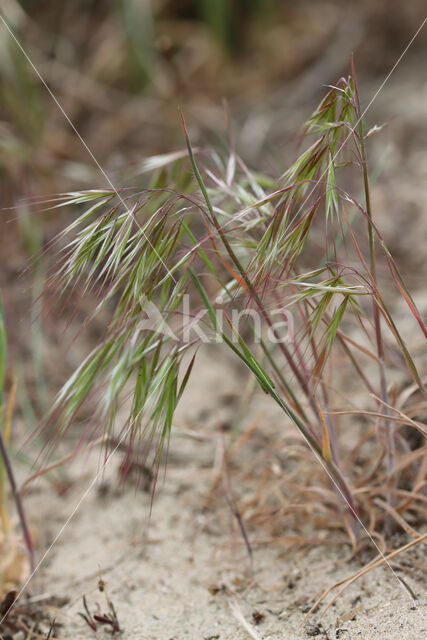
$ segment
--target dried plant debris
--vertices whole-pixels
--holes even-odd
[[[50,616],[52,608],[58,608],[64,606],[69,600],[55,596],[44,596],[26,597],[25,595],[17,599],[18,591],[11,591],[4,596],[0,604],[0,613],[1,617],[0,632],[2,638],[12,638],[21,631],[28,640],[35,638],[51,638],[58,634],[55,633],[62,625]]]
[[[30,573],[30,566],[28,556],[21,542],[11,532],[6,536],[0,530],[0,598],[5,597],[15,589],[19,588],[19,586],[25,583]]]
[[[252,621],[257,625],[261,624],[265,619],[265,614],[257,610],[252,612]]]

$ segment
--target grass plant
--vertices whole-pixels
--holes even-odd
[[[423,445],[411,449],[405,428],[425,436],[426,429],[408,403],[425,408],[425,390],[419,369],[394,318],[390,295],[403,297],[415,327],[427,336],[424,322],[377,225],[372,208],[366,145],[379,128],[365,129],[354,68],[351,74],[332,87],[304,125],[304,139],[313,138],[286,172],[275,180],[250,170],[231,146],[226,150],[194,150],[183,118],[188,160],[180,153],[148,159],[146,168],[152,179],[146,188],[80,191],[62,194],[45,202],[47,208],[74,207],[80,213],[56,239],[59,255],[48,281],[63,306],[71,296],[85,296],[95,301],[87,323],[98,315],[109,318],[102,337],[61,390],[47,421],[50,451],[78,418],[81,407],[88,402],[96,408],[84,428],[84,437],[102,436],[127,443],[126,471],[134,458],[156,470],[169,445],[174,412],[188,382],[203,332],[219,343],[244,365],[263,392],[282,409],[284,422],[291,420],[324,469],[324,478],[339,497],[336,503],[342,525],[357,545],[361,524],[371,535],[383,525],[403,527],[405,513],[414,523],[422,510]],[[360,473],[351,463],[351,454],[369,438],[376,453],[375,466]],[[348,385],[354,385],[366,400],[363,408],[341,408],[339,402],[348,394]],[[397,370],[407,386],[397,392],[389,382],[389,373]],[[367,506],[366,496],[375,491],[375,510],[386,511],[387,518],[378,518]],[[191,319],[182,320],[187,295],[191,303]],[[361,417],[371,423],[365,434],[359,428]],[[125,421],[121,404],[126,398],[129,409]],[[155,325],[149,323],[153,304],[157,313]],[[291,322],[292,328],[284,340],[281,330]],[[351,194],[363,187],[363,201]],[[420,537],[414,525],[408,525],[414,537]],[[390,277],[379,277],[379,265]]]

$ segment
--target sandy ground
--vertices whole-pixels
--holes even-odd
[[[96,453],[75,462],[71,470],[74,481],[65,498],[36,491],[28,502],[42,549],[55,542],[42,563],[38,578],[43,592],[67,599],[68,603],[55,616],[64,626],[54,634],[62,638],[95,638],[95,634],[77,613],[83,611],[82,598],[86,594],[89,610],[95,611],[97,602],[106,611],[106,596],[98,591],[99,576],[106,582],[108,595],[115,607],[124,638],[131,640],[241,640],[249,638],[294,640],[308,637],[374,640],[378,638],[408,640],[421,638],[427,630],[421,575],[404,576],[420,599],[414,601],[389,568],[379,568],[363,577],[346,591],[321,619],[319,611],[305,619],[306,612],[324,590],[360,567],[355,561],[347,562],[350,552],[349,544],[335,545],[326,537],[323,545],[303,548],[290,544],[254,546],[253,571],[234,518],[223,498],[206,504],[213,477],[216,449],[214,441],[200,442],[175,435],[166,478],[159,485],[150,520],[150,494],[128,484],[117,494],[117,455],[94,485],[99,457]],[[222,359],[208,352],[201,355],[191,388],[179,411],[176,422],[194,424],[200,416],[200,397],[203,396],[203,417],[208,434],[215,434],[214,423],[226,419],[216,409],[237,384],[236,378],[225,377]],[[70,522],[54,542],[64,523],[84,495],[84,499]],[[255,400],[256,410],[263,412],[262,398]],[[251,539],[260,538],[251,532]],[[416,551],[421,562],[421,550]]]

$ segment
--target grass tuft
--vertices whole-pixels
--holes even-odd
[[[193,149],[184,119],[181,115],[189,162],[185,167],[182,151],[147,159],[142,168],[153,175],[151,187],[124,190],[119,198],[111,191],[72,192],[53,199],[46,206],[79,208],[79,215],[58,238],[59,256],[48,281],[63,300],[75,289],[95,302],[87,320],[109,317],[104,334],[60,392],[48,420],[54,424],[51,449],[74,422],[86,402],[96,407],[85,433],[93,436],[98,426],[109,439],[124,438],[128,444],[128,467],[135,452],[151,459],[156,472],[171,436],[174,412],[191,375],[197,346],[203,341],[200,330],[188,335],[193,321],[244,364],[259,386],[284,412],[284,419],[292,422],[320,462],[336,495],[341,525],[357,545],[360,526],[372,533],[390,519],[399,527],[408,508],[418,510],[420,460],[416,455],[407,463],[401,463],[409,453],[402,425],[419,430],[420,424],[408,416],[410,405],[397,407],[396,396],[390,395],[389,373],[399,363],[413,379],[417,401],[425,397],[422,377],[393,316],[386,287],[393,286],[395,294],[403,297],[415,322],[426,333],[422,318],[377,227],[372,210],[366,144],[374,130],[365,131],[355,71],[332,87],[305,124],[305,137],[317,136],[277,181],[249,170],[232,148],[228,153]],[[366,400],[363,416],[369,417],[368,435],[379,461],[370,472],[352,467],[349,451],[360,430],[356,411],[349,420],[339,406],[350,382]],[[292,331],[282,340],[276,318],[292,320]],[[180,324],[187,293],[193,305],[191,320]],[[389,269],[391,278],[385,283],[378,276],[380,263]],[[376,498],[368,508],[366,498],[374,485]],[[362,203],[352,194],[361,188],[364,195]],[[183,371],[185,354],[191,354],[190,364]]]

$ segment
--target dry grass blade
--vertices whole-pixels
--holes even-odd
[[[317,608],[329,594],[333,590],[342,585],[344,585],[338,592],[329,602],[322,612],[322,617],[326,612],[343,592],[346,589],[354,582],[361,577],[372,570],[380,566],[385,562],[388,562],[401,553],[409,549],[417,544],[422,544],[427,537],[427,532],[421,536],[396,550],[378,559],[373,560],[361,569],[333,585],[323,592],[323,593],[307,613],[305,617],[306,618],[317,609]]]
[[[421,534],[411,527],[399,514],[393,507],[382,500],[378,499],[374,499],[374,503],[391,515],[401,528],[410,536],[416,540],[420,540]]]
[[[388,416],[388,421],[403,425],[408,425],[413,427],[426,437],[427,433],[427,426],[415,421],[408,417],[400,411],[394,408],[390,405],[386,404],[385,406],[398,413],[400,417]],[[363,410],[337,410],[329,412],[329,415],[354,415],[367,416],[375,418],[382,418],[383,414],[378,412]],[[382,401],[378,398],[375,398],[380,402]]]
[[[253,626],[246,620],[241,609],[238,604],[236,600],[229,600],[228,602],[231,610],[234,616],[240,625],[253,640],[262,640],[261,636],[257,633]]]

